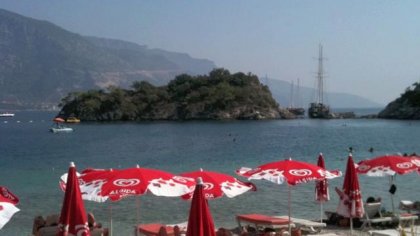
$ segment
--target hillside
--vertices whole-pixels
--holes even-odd
[[[126,87],[134,81],[147,80],[157,84],[164,84],[180,73],[205,74],[215,67],[214,63],[208,60],[191,58],[188,54],[175,53],[157,49],[152,49],[132,43],[116,40],[102,39],[82,36],[68,31],[48,22],[33,19],[0,9],[0,100],[2,105],[38,108],[45,106],[56,105],[59,100],[69,92],[89,89],[102,88],[112,85]]]
[[[71,93],[62,100],[62,109],[58,116],[64,118],[75,116],[84,121],[133,121],[156,120],[197,120],[266,119],[293,118],[292,114],[280,109],[278,104],[272,97],[268,87],[261,84],[255,75],[240,73],[231,74],[227,69],[215,69],[207,75],[192,76],[185,74],[180,75],[166,85],[157,87],[145,81],[133,83],[132,89],[124,89],[116,87],[111,87],[107,90],[92,90],[85,92]]]
[[[201,75],[207,73],[217,66],[211,61],[206,59],[196,59],[184,53],[171,52],[160,49],[150,49],[146,46],[120,40],[84,36],[70,32],[46,21],[42,21],[26,17],[4,10],[0,10],[0,109],[20,109],[29,108],[34,109],[45,108],[49,109],[57,105],[58,101],[71,91],[85,91],[91,89],[105,89],[109,86],[128,88],[136,81],[147,81],[156,86],[164,85],[180,74]],[[381,105],[364,98],[348,94],[326,93],[326,101],[332,108],[355,107],[381,107]],[[283,106],[288,106],[290,97],[290,83],[278,80],[270,79],[268,85],[275,99]],[[305,107],[313,100],[314,89],[301,87],[301,103],[295,102]]]
[[[404,93],[402,93],[400,97],[388,104],[378,115],[379,118],[394,119],[399,119],[420,120],[420,83],[415,83],[406,89]]]

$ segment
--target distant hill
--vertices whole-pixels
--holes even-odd
[[[371,108],[384,107],[384,105],[377,103],[365,98],[356,95],[341,93],[326,92],[324,95],[324,103],[327,103],[332,109],[339,108]],[[281,106],[286,107],[290,106],[291,94],[291,83],[275,79],[265,78],[260,78],[261,81],[269,87],[271,92],[273,96]],[[316,91],[315,89],[301,86],[300,91],[300,99],[296,99],[293,101],[296,106],[300,106],[304,108],[308,108],[310,102],[314,102]],[[296,92],[296,83],[295,85],[295,94]]]
[[[411,87],[406,88],[405,92],[401,94],[401,96],[388,104],[378,115],[379,118],[394,119],[420,120],[420,82],[415,82]]]
[[[146,46],[120,40],[84,36],[70,32],[49,22],[33,19],[0,9],[0,109],[27,108],[50,108],[58,104],[60,100],[70,92],[94,89],[104,89],[111,85],[126,88],[132,85],[136,81],[147,81],[154,85],[165,85],[179,74],[200,75],[206,74],[217,66],[212,61],[205,59],[196,59],[184,53],[171,52],[160,49],[150,49]],[[326,93],[327,101],[332,107],[381,107],[381,105],[361,97],[348,94]],[[270,79],[268,84],[275,99],[283,106],[288,107],[290,96],[290,83]],[[302,106],[306,107],[313,99],[314,90],[309,88],[301,87]]]
[[[38,108],[55,104],[69,92],[97,88],[103,88],[112,85],[125,87],[131,85],[133,81],[146,80],[158,85],[165,84],[177,75],[182,73],[197,74],[205,74],[215,68],[215,63],[205,59],[195,59],[186,54],[170,52],[159,49],[148,49],[147,47],[119,40],[103,39],[83,36],[68,31],[46,21],[41,21],[26,17],[4,10],[0,9],[0,105],[28,107]]]

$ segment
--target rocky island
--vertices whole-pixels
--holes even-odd
[[[138,121],[161,120],[250,120],[293,118],[295,117],[285,109],[281,109],[278,103],[274,100],[268,87],[260,83],[258,77],[249,73],[245,74],[240,72],[232,74],[227,69],[215,69],[206,75],[191,76],[187,74],[181,74],[164,86],[155,86],[146,81],[134,82],[130,90],[112,86],[104,90],[91,90],[84,92],[72,92],[63,98],[60,105],[62,108],[58,116],[63,117],[75,116],[84,121]]]
[[[392,119],[403,119],[416,120],[420,119],[420,84],[416,82],[411,86],[407,88],[403,94],[398,98],[387,105],[384,110],[381,111],[378,115],[379,118]]]

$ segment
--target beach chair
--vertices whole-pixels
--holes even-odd
[[[415,225],[415,222],[418,218],[418,216],[414,214],[408,213],[401,213],[403,214],[398,214],[394,216],[396,220],[397,220],[400,227],[409,227]]]
[[[364,207],[365,211],[365,212],[364,216],[360,219],[363,223],[362,222],[361,228],[364,229],[367,225],[371,228],[373,223],[374,224],[379,223],[393,222],[393,217],[383,217],[381,213],[381,202],[376,202],[372,203],[366,203]]]
[[[174,226],[166,225],[158,223],[153,223],[149,224],[143,224],[136,226],[135,233],[136,236],[180,236],[182,233],[179,226],[177,225]]]
[[[283,218],[258,214],[246,214],[242,215],[237,215],[236,218],[239,228],[242,232],[240,233],[248,232],[253,233],[253,232],[257,233],[264,232],[267,228],[272,229],[277,232],[284,231],[288,229],[289,221],[287,217]],[[293,229],[296,225],[292,222],[290,224]]]
[[[291,221],[296,227],[302,229],[300,230],[305,231],[311,233],[317,233],[321,232],[322,228],[324,228],[327,226],[326,223],[323,223],[315,221],[305,219],[290,217]],[[276,217],[288,219],[288,216],[274,216]]]

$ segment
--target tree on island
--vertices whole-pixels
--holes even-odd
[[[381,111],[378,115],[379,118],[396,119],[409,119],[416,120],[420,119],[420,82],[415,82],[411,86],[406,88],[405,92],[401,94],[399,98],[388,104],[385,109]]]
[[[219,68],[212,71],[207,75],[192,76],[187,74],[181,74],[164,86],[155,86],[145,81],[138,81],[133,83],[130,89],[124,89],[112,86],[104,90],[91,90],[84,92],[76,92],[68,94],[62,101],[60,105],[62,109],[59,115],[64,116],[74,115],[85,121],[110,121],[175,120],[210,119],[272,119],[284,117],[277,103],[273,98],[268,87],[260,83],[257,76],[250,73],[246,74],[239,72],[232,75],[227,69]]]

